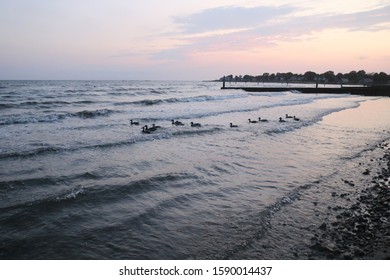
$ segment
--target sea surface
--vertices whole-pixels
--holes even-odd
[[[345,94],[305,94],[289,91],[277,93],[250,93],[239,90],[220,90],[221,84],[209,82],[127,81],[0,81],[0,259],[208,259],[263,258],[261,254],[253,254],[252,245],[266,239],[269,243],[281,241],[268,236],[274,213],[293,206],[293,201],[302,190],[309,192],[314,184],[316,192],[327,192],[327,183],[318,188],[318,182],[336,182],[335,177],[348,173],[348,163],[390,137],[390,98],[356,96]],[[276,259],[284,249],[279,246],[271,246],[269,256]],[[142,133],[142,126],[161,126],[150,133]],[[260,117],[268,122],[249,123],[248,119],[256,120]],[[183,126],[174,126],[170,120],[181,121]],[[299,121],[284,117],[287,114],[298,117]],[[190,122],[200,123],[202,127],[191,127]],[[140,125],[131,125],[130,120],[137,121]],[[297,243],[301,237],[297,236],[293,242]],[[239,127],[229,127],[230,122]],[[281,116],[286,122],[278,122]]]

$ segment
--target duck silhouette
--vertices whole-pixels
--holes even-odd
[[[150,129],[147,124],[146,126],[145,124],[144,129],[151,132],[156,130],[158,128],[154,127],[150,127]]]
[[[198,123],[191,122],[191,127],[201,127],[201,125],[202,124]]]
[[[249,123],[257,123],[257,121],[249,119],[248,118]]]
[[[133,125],[139,125],[139,122],[133,121],[134,120],[130,120],[130,124]]]
[[[182,122],[178,121],[171,120],[172,124],[178,126],[183,126],[184,124]]]
[[[260,117],[257,119],[261,122],[268,122],[268,120],[266,119],[261,119],[261,117]]]
[[[233,125],[233,123],[230,123],[230,127],[233,128],[237,128],[238,126],[237,125]]]

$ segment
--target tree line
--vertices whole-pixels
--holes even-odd
[[[319,83],[342,84],[360,84],[364,85],[379,84],[390,84],[390,75],[383,72],[377,73],[367,73],[363,70],[358,71],[351,71],[348,73],[340,73],[336,74],[332,71],[328,71],[320,74],[312,71],[308,71],[303,74],[296,74],[291,72],[283,73],[264,73],[261,75],[254,76],[250,75],[239,75],[233,76],[232,74],[221,78],[217,81],[223,81],[224,78],[226,82],[255,82],[260,83],[265,82],[288,83],[314,83],[319,82]]]

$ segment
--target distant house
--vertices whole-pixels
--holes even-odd
[[[364,85],[371,85],[373,83],[373,79],[371,78],[365,78],[360,82]]]
[[[318,82],[323,83],[328,82],[328,80],[324,77],[318,77]]]

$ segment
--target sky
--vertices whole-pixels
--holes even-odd
[[[282,72],[304,73],[310,71],[321,73],[328,71],[347,73],[353,70],[390,73],[390,0],[264,0],[260,1],[216,0],[142,0],[0,0],[0,79],[61,79],[154,80],[207,80],[220,78],[224,75],[259,75],[265,72],[273,73]]]

